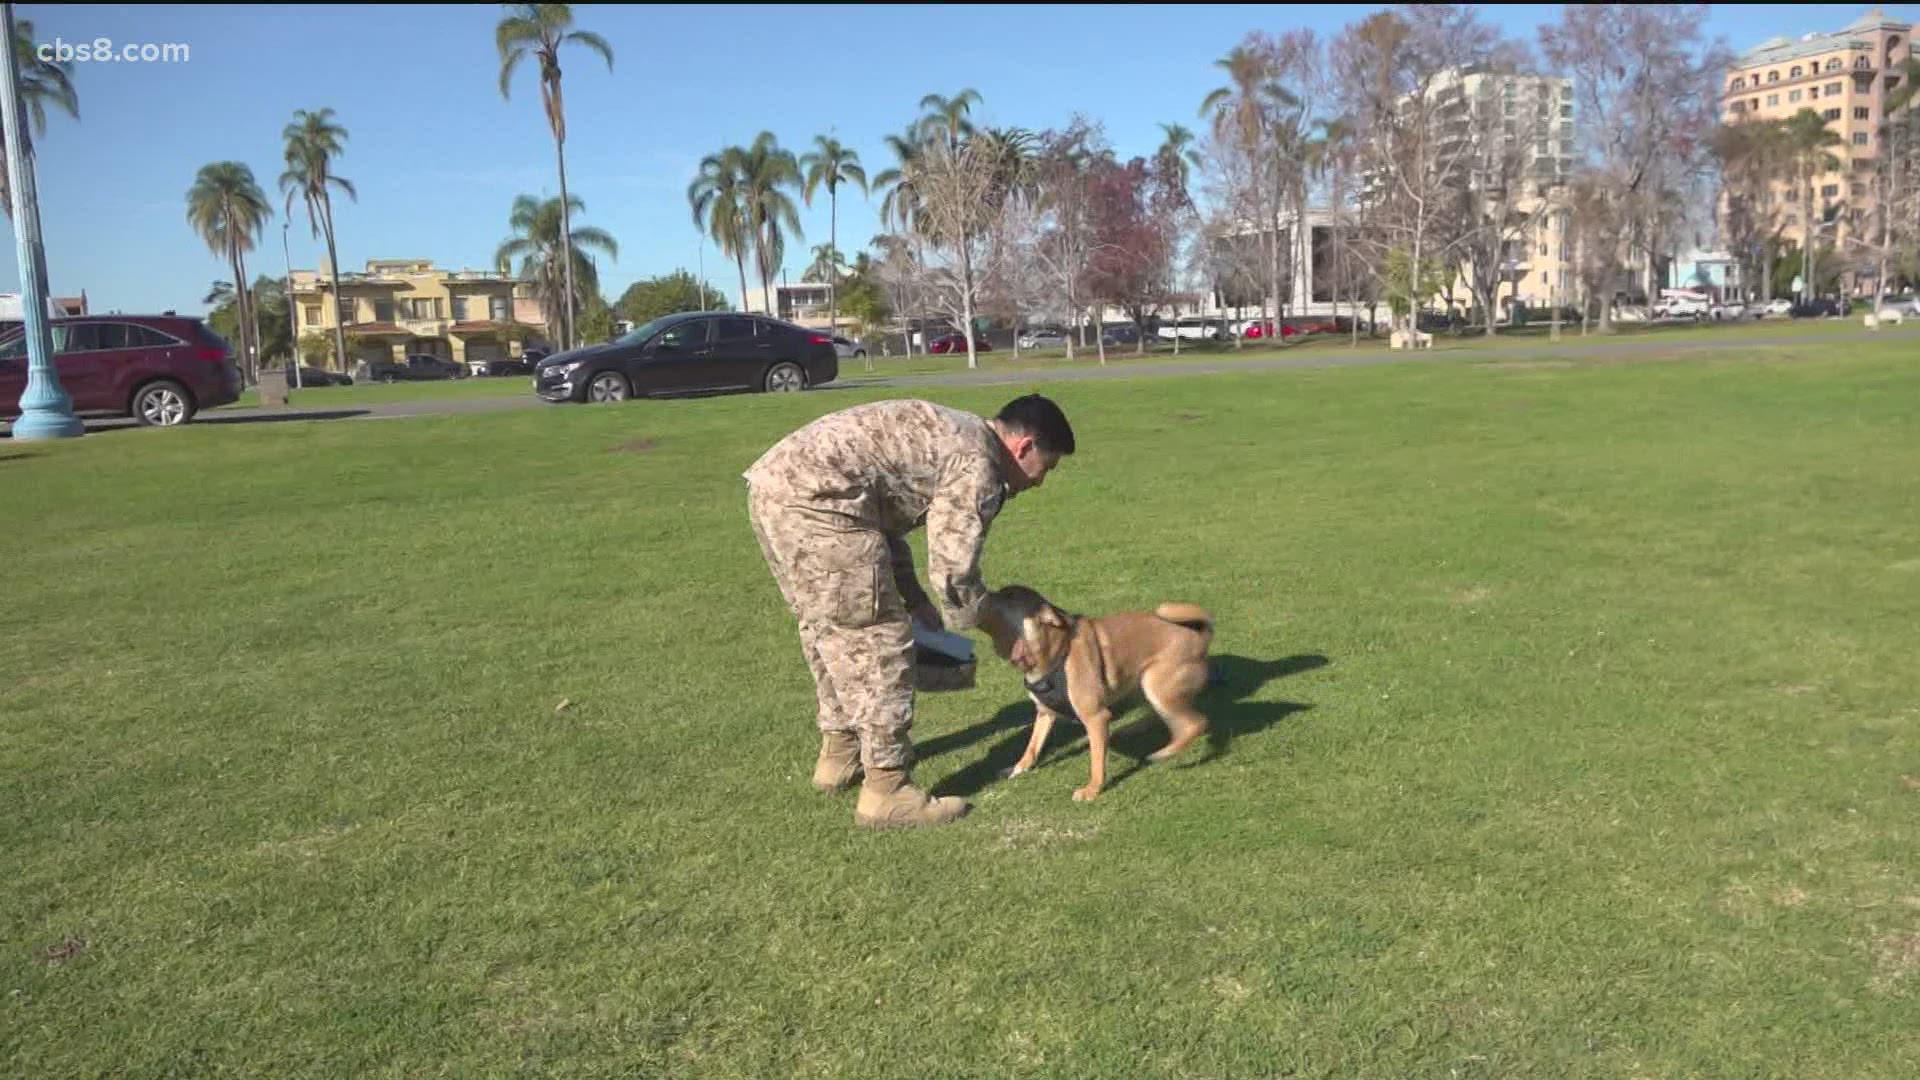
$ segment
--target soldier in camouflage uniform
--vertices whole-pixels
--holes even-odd
[[[1074,452],[1073,431],[1057,404],[1036,394],[1013,400],[991,420],[920,400],[893,400],[857,406],[822,417],[784,438],[747,470],[749,514],[761,550],[799,626],[802,648],[816,683],[821,750],[812,782],[823,792],[841,791],[864,772],[855,818],[860,825],[879,827],[940,824],[964,815],[969,805],[957,797],[933,799],[910,781],[914,662],[910,618],[934,628],[970,629],[978,624],[987,590],[980,572],[981,551],[989,525],[1009,496],[1039,485],[1061,457]],[[919,586],[907,534],[924,524],[928,532],[929,576],[937,603]]]

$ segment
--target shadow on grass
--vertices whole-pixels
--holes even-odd
[[[1328,666],[1330,662],[1324,655],[1303,654],[1265,661],[1230,654],[1210,658],[1212,677],[1196,703],[1209,719],[1208,748],[1202,756],[1191,750],[1168,767],[1200,766],[1228,752],[1235,739],[1265,731],[1291,715],[1313,707],[1296,701],[1248,701],[1270,681]],[[1004,735],[984,756],[937,783],[931,790],[936,795],[975,796],[1017,760],[1025,748],[1035,710],[1030,700],[1022,700],[1003,707],[991,718],[966,729],[916,744],[916,760],[923,761]],[[1147,756],[1164,745],[1169,736],[1163,724],[1136,694],[1116,711],[1109,742],[1110,752],[1133,762],[1111,773],[1106,784],[1109,790],[1148,765]],[[1082,758],[1087,751],[1083,728],[1064,720],[1055,727],[1052,739],[1056,744],[1064,731],[1072,741],[1069,749],[1048,756],[1044,749],[1036,773],[1060,762]]]

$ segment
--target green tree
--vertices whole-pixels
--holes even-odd
[[[636,326],[665,315],[688,311],[728,311],[730,306],[724,294],[701,283],[690,273],[682,269],[667,275],[639,280],[630,285],[615,304],[618,315]]]
[[[1818,112],[1810,108],[1801,110],[1784,121],[1784,137],[1797,185],[1803,189],[1802,251],[1811,253],[1811,267],[1803,276],[1802,300],[1810,298],[1821,290],[1815,278],[1819,262],[1818,229],[1827,215],[1816,211],[1816,190],[1820,175],[1840,167],[1840,161],[1830,150],[1842,143],[1840,136],[1831,130]]]
[[[578,322],[579,337],[578,344],[598,344],[611,340],[614,335],[615,314],[596,289],[583,299]]]
[[[812,249],[813,259],[802,272],[801,280],[811,283],[826,283],[833,286],[845,272],[846,264],[837,251],[830,245],[817,245]]]
[[[746,198],[746,152],[740,147],[728,147],[703,159],[696,177],[689,186],[687,196],[695,226],[713,240],[722,254],[734,260],[739,276],[741,303],[746,308],[747,287],[744,262],[752,242]]]
[[[797,240],[802,238],[797,208],[787,189],[801,186],[802,180],[797,161],[791,153],[779,147],[777,139],[771,131],[762,131],[742,155],[743,203],[765,297],[771,310],[772,282],[783,264],[787,235]]]
[[[543,108],[555,141],[559,183],[558,203],[560,222],[556,235],[572,235],[571,206],[566,179],[564,149],[566,134],[560,53],[561,46],[573,43],[601,55],[611,73],[614,58],[609,42],[595,33],[573,29],[571,4],[503,4],[509,14],[496,25],[496,43],[500,61],[499,86],[503,99],[510,98],[510,83],[516,67],[529,56],[538,62]],[[572,345],[574,304],[577,294],[573,275],[576,266],[569,260],[562,268],[562,348]]]
[[[253,250],[271,216],[270,205],[249,167],[239,162],[225,161],[202,166],[186,198],[188,223],[214,253],[228,259],[232,281],[240,284],[235,300],[241,333],[238,340],[243,363],[250,371],[256,371],[259,358],[258,337],[246,331],[254,321],[246,278],[245,255]]]
[[[564,312],[578,309],[588,298],[599,296],[598,272],[586,253],[590,248],[617,259],[618,247],[613,237],[595,226],[565,230],[572,213],[564,211],[558,198],[543,200],[524,194],[515,198],[510,215],[511,237],[500,244],[494,258],[501,271],[512,271],[515,258],[519,260],[518,275],[531,281],[542,308],[548,334],[552,336]],[[576,195],[569,197],[572,212],[584,212],[584,202]],[[561,240],[569,235],[571,243]]]
[[[250,286],[248,294],[252,315],[249,331],[252,340],[257,342],[261,361],[269,363],[282,360],[291,355],[289,314],[283,282],[278,278],[261,275]],[[228,340],[240,340],[241,319],[238,295],[228,281],[215,281],[204,300],[212,307],[207,317],[208,327]]]
[[[331,172],[333,159],[341,154],[348,134],[345,128],[333,122],[334,109],[326,108],[313,112],[299,109],[284,130],[286,168],[278,179],[285,198],[285,212],[291,215],[293,201],[297,194],[304,201],[312,235],[325,238],[332,283],[332,298],[336,311],[334,335],[339,371],[348,367],[344,325],[337,315],[340,284],[331,189],[336,188],[357,200],[357,194],[351,182]]]
[[[830,201],[830,230],[828,250],[834,253],[832,261],[838,261],[837,236],[837,191],[840,184],[846,182],[855,183],[864,194],[867,190],[867,179],[856,152],[828,136],[815,136],[815,150],[802,156],[798,163],[804,174],[803,196],[809,207],[817,190],[822,186],[826,188]],[[829,286],[830,326],[838,327],[838,285],[831,274],[827,279]]]
[[[45,134],[47,108],[51,105],[66,113],[72,119],[79,120],[77,95],[71,82],[72,64],[43,59],[39,56],[32,21],[16,18],[13,48],[19,79],[18,93],[21,106],[29,118],[29,127],[21,133],[22,144],[30,147],[32,136]],[[0,146],[0,208],[11,220],[12,206],[5,164],[4,148]]]

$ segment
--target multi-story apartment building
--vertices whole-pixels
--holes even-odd
[[[352,354],[346,367],[365,360],[402,359],[409,354],[426,354],[458,362],[479,362],[519,355],[526,344],[544,339],[546,329],[530,284],[501,272],[438,269],[430,260],[374,259],[363,272],[342,272],[339,297],[334,296],[328,269],[292,271],[296,331],[301,338],[314,333],[331,342],[335,326],[343,324]]]
[[[1832,151],[1839,167],[1814,177],[1814,227],[1821,242],[1844,254],[1872,238],[1876,211],[1873,178],[1888,95],[1901,84],[1901,69],[1911,54],[1911,24],[1887,19],[1877,9],[1836,32],[1808,34],[1798,39],[1773,38],[1740,55],[1728,72],[1722,100],[1726,122],[1785,119],[1807,108],[1819,113],[1840,142]],[[1772,224],[1798,243],[1802,242],[1809,223],[1802,221],[1806,194],[1795,179],[1783,177],[1773,185]]]
[[[742,310],[765,313],[810,329],[822,330],[830,328],[830,291],[826,283],[775,283],[771,288],[772,299],[769,303],[769,290],[749,287],[742,301]],[[842,325],[849,321],[843,311],[841,315]]]

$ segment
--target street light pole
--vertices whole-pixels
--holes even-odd
[[[13,4],[0,4],[0,20],[5,37],[0,43],[0,112],[4,112],[4,144],[21,285],[28,377],[20,402],[21,415],[12,425],[13,437],[21,441],[73,437],[84,435],[84,425],[74,414],[71,400],[61,386],[54,363],[44,251],[42,243],[33,164],[24,126],[26,116],[19,93]]]
[[[291,281],[290,257],[287,238],[290,222],[283,222],[282,230],[283,238],[283,258],[286,270],[285,284],[283,290],[283,298],[288,308],[290,340],[289,346],[294,376],[294,387],[298,389],[302,388],[302,375],[298,361],[297,323]]]

